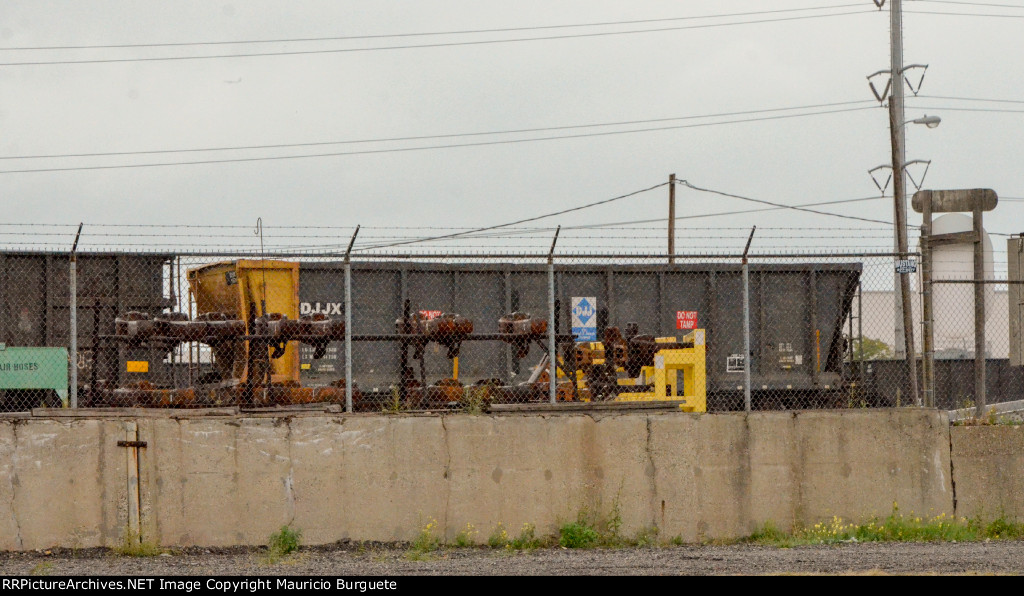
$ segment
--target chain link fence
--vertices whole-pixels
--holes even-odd
[[[783,245],[765,242],[744,261],[736,249],[670,256],[613,247],[603,254],[555,245],[536,251],[536,244],[481,245],[405,250],[403,234],[392,234],[348,247],[344,238],[326,248],[268,246],[261,251],[196,251],[173,246],[162,252],[79,252],[72,272],[70,253],[11,250],[0,252],[0,409],[13,412],[38,407],[328,407],[359,412],[438,410],[482,411],[524,404],[642,401],[676,402],[692,411],[919,406],[928,387],[918,361],[919,393],[915,393],[903,344],[895,255],[890,252],[770,251]],[[933,283],[934,367],[933,404],[948,409],[973,405],[973,286],[947,278]],[[1009,366],[1006,285],[987,284],[986,295],[988,404],[1017,398],[1024,386],[1021,368]],[[920,272],[911,272],[914,356],[921,359],[922,331]],[[731,234],[742,243],[746,232]]]

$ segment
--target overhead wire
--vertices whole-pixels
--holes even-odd
[[[517,134],[600,127],[621,126],[709,118],[717,118],[757,114],[826,108],[854,105],[875,104],[874,100],[855,100],[857,101],[836,102],[787,107],[737,111],[708,114],[597,123],[475,132],[364,139],[251,145],[121,151],[51,154],[0,156],[0,160],[27,159],[47,159],[168,154],[198,152],[231,151],[274,149],[351,144],[383,143],[509,134]]]
[[[832,213],[810,209],[805,206],[793,206],[770,202],[697,187],[684,180],[677,180],[676,184],[681,184],[695,190],[714,193],[739,199],[770,205],[772,209],[793,209],[815,213],[821,215],[832,216],[847,219],[852,219],[892,226],[891,222]],[[511,226],[526,222],[563,214],[565,212],[554,212],[526,220],[464,232],[454,235],[436,236],[387,245],[380,245],[362,248],[362,250],[378,249],[407,244],[422,243],[461,236],[475,237],[473,233]],[[669,183],[663,183],[644,190],[601,202],[593,203],[574,208],[569,211],[576,211],[588,208],[658,188]],[[870,200],[876,200],[885,197],[868,197],[866,198],[824,202],[823,204],[834,204]],[[586,229],[600,227],[600,224],[593,226],[562,226],[564,230]],[[652,221],[665,221],[662,219],[634,222],[616,222],[620,225],[627,225],[631,223],[648,223]],[[692,216],[685,216],[679,219],[723,215],[721,213]],[[743,212],[753,212],[762,210],[747,210]]]
[[[1024,109],[1018,110],[1007,109],[985,108],[952,107],[950,106],[923,106],[915,104],[907,106],[917,109],[939,110],[943,110],[967,112],[976,112],[983,113],[987,112],[994,113],[1024,113]]]
[[[988,102],[997,103],[1001,103],[1024,104],[1024,100],[999,99],[985,98],[976,98],[953,96],[929,95],[922,95],[915,95],[912,99],[940,99],[960,101]]]
[[[1024,9],[1024,5],[1020,4],[991,3],[981,2],[972,2],[948,0],[912,0],[915,2],[922,2],[938,4],[946,4],[972,6],[996,7]]]
[[[148,48],[282,43],[297,43],[413,37],[501,33],[527,31],[642,24],[691,20],[700,20],[797,12],[803,12],[856,7],[862,7],[863,3],[849,3],[837,5],[755,11],[734,13],[628,20],[567,24],[481,29],[363,35],[309,37],[303,38],[232,40],[126,44],[0,47],[0,51],[20,51]]]
[[[696,191],[714,194],[746,201],[769,205],[775,207],[791,209],[821,215],[888,225],[893,225],[891,221],[886,221],[821,211],[803,207],[791,206],[764,200],[752,198],[716,190],[699,187],[692,184],[686,180],[677,180],[676,183]]]
[[[1024,18],[1024,14],[991,14],[981,13],[959,12],[933,11],[916,10],[910,9],[906,9],[902,11],[905,14],[937,15],[946,16],[956,16],[979,17],[1008,18]]]
[[[792,206],[780,205],[766,208],[738,210],[714,213],[677,216],[676,221],[708,218],[722,216],[746,214],[785,209],[801,208],[878,200],[893,197],[876,196],[861,198],[809,203]],[[663,222],[666,218],[653,218],[641,220],[633,220],[625,222],[612,222],[604,224],[593,224],[581,226],[563,226],[563,230],[602,228],[608,226],[640,224],[648,223]]]
[[[870,9],[844,12],[743,21],[623,31],[612,31],[516,38],[443,42],[433,43],[353,48],[337,48],[313,50],[302,50],[187,56],[134,57],[130,58],[104,58],[77,60],[47,60],[0,63],[4,67],[117,63],[243,58],[365,52],[451,47],[554,40],[577,38],[589,38],[712,28],[825,18],[860,14],[875,13]]]
[[[610,198],[570,208],[502,224],[487,226],[470,231],[466,231],[414,240],[377,246],[376,248],[385,248],[435,240],[454,238],[478,232],[482,232],[504,228],[574,212],[618,201],[644,193],[669,184],[667,181],[650,187]]]
[[[0,170],[0,174],[35,173],[73,171],[83,171],[212,164],[237,163],[281,160],[404,152],[510,144],[579,138],[585,138],[712,126],[763,121],[778,120],[877,109],[873,106],[865,106],[796,114],[787,114],[704,123],[686,124],[615,131],[608,131],[518,139],[511,139],[423,146],[307,154],[265,156],[170,162],[161,162],[84,166],[73,166]]]

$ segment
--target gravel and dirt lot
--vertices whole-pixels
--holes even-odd
[[[101,549],[19,553],[0,553],[0,575],[339,575],[343,576],[452,575],[606,575],[774,574],[803,573],[846,574],[1024,574],[1024,541],[997,541],[982,543],[866,543],[799,547],[788,549],[749,545],[573,550],[550,548],[519,552],[480,548],[444,549],[427,554],[424,560],[413,560],[405,546],[354,544],[307,548],[273,563],[268,560],[265,549],[193,549],[151,557],[127,557]]]

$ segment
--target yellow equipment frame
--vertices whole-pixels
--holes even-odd
[[[622,379],[619,385],[647,385],[653,380],[653,392],[620,393],[615,401],[672,401],[682,399],[681,409],[688,412],[706,412],[706,330],[697,329],[683,337],[683,343],[692,343],[694,347],[661,350],[656,353],[653,366],[644,367],[639,379]],[[678,394],[678,371],[683,373],[683,395]],[[657,338],[662,343],[675,342],[675,338]]]

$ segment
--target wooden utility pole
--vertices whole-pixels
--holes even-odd
[[[917,365],[909,281],[909,273],[896,271],[897,283],[895,289],[898,308],[895,310],[902,324],[903,337],[896,336],[897,346],[902,339],[903,354],[908,366],[908,372],[910,393],[916,405],[921,406],[921,399],[918,388]],[[892,153],[894,177],[895,222],[897,243],[897,260],[902,262],[909,259],[906,223],[906,200],[904,186],[903,164],[901,160],[902,146],[897,130],[902,130],[894,100],[890,98],[890,119],[892,134]]]
[[[669,264],[674,264],[675,244],[675,196],[676,176],[673,172],[669,179],[669,204],[668,227],[668,244]]]

